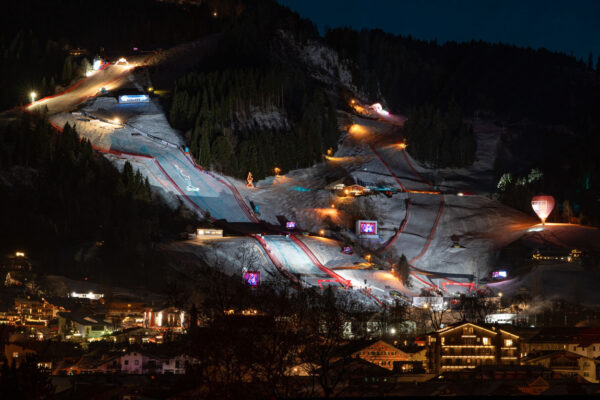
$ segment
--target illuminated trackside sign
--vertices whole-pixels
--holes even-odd
[[[149,96],[144,94],[140,94],[136,95],[122,95],[118,97],[119,103],[142,103],[149,102]]]
[[[289,229],[295,229],[296,227],[296,223],[292,221],[287,221],[286,224],[286,228]]]
[[[244,282],[249,285],[249,286],[254,287],[258,286],[260,283],[260,271],[247,271],[245,272],[244,273]]]
[[[377,232],[377,225],[378,225],[377,221],[365,220],[360,220],[356,222],[356,232],[359,236],[364,237],[377,237],[378,233]]]

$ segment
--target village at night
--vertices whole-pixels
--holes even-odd
[[[600,397],[600,23],[600,3],[584,0],[523,2],[339,0],[105,0],[100,2],[24,0],[2,4],[0,38],[0,399],[35,400],[322,399],[545,396]]]

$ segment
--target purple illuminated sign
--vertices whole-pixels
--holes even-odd
[[[376,235],[376,223],[372,222],[361,222],[360,225],[360,233],[364,235]]]
[[[245,282],[250,286],[255,287],[259,285],[260,281],[260,271],[246,271],[248,272],[244,272],[244,282]]]
[[[496,271],[492,272],[492,278],[496,279],[507,278],[507,271],[503,270],[499,270],[501,271]]]
[[[287,223],[286,221],[286,228],[289,229],[295,229],[296,225],[296,223],[292,221],[288,221]]]

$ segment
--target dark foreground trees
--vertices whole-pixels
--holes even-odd
[[[17,365],[9,366],[5,358],[0,374],[0,391],[3,399],[41,400],[49,398],[54,392],[54,388],[51,382],[49,371],[38,368],[36,357],[27,357]]]
[[[348,372],[346,368],[354,359],[343,347],[354,341],[380,336],[378,332],[370,332],[365,327],[369,321],[386,329],[403,319],[405,314],[394,311],[391,315],[380,316],[355,297],[356,293],[347,292],[340,288],[330,288],[323,290],[306,289],[291,292],[283,287],[264,287],[249,292],[247,288],[228,289],[229,301],[212,302],[209,297],[202,308],[212,316],[205,326],[193,330],[195,334],[189,337],[189,354],[197,357],[203,362],[191,372],[193,386],[208,397],[231,398],[247,398],[332,397],[343,395],[348,387]],[[221,304],[230,304],[234,312],[230,313],[222,308]]]

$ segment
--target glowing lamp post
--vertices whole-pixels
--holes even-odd
[[[555,200],[552,196],[544,195],[539,195],[532,198],[531,204],[534,211],[540,219],[543,225],[544,225],[547,218],[553,210],[555,204]]]
[[[30,93],[31,103],[34,103],[35,101],[36,96],[37,96],[36,92],[31,91],[33,92]]]
[[[279,176],[279,175],[281,171],[281,169],[277,167],[275,167],[274,170],[275,176]]]

